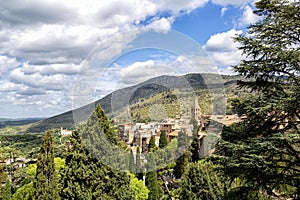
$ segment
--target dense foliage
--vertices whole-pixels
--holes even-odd
[[[201,162],[193,163],[189,164],[182,178],[182,185],[179,197],[179,199],[194,200],[198,199],[205,200],[220,200],[224,198],[227,190],[230,184],[224,177],[221,173],[216,170],[217,166],[216,166],[211,162],[207,162],[199,161]]]
[[[168,139],[165,131],[162,131],[160,136],[159,143],[159,148],[163,148],[167,146],[168,144]]]
[[[39,200],[39,199],[44,200],[56,200],[60,199],[58,188],[58,178],[55,171],[54,156],[53,145],[51,131],[47,131],[44,137],[43,136],[43,141],[40,149],[37,161],[36,177],[33,185],[34,189],[34,199]]]
[[[245,120],[223,130],[222,138],[218,146],[218,161],[223,167],[224,173],[233,180],[239,179],[244,183],[230,191],[230,195],[240,199],[263,198],[300,198],[300,140],[299,133],[300,111],[300,49],[300,1],[268,0],[262,0],[256,3],[257,10],[256,14],[262,17],[262,20],[249,27],[249,32],[246,36],[240,35],[236,40],[244,54],[245,58],[240,65],[235,67],[235,71],[247,78],[247,80],[237,82],[240,87],[248,89],[253,94],[244,99],[239,99],[234,102],[234,108],[241,115],[247,116]]]
[[[99,155],[97,149],[90,140],[86,139],[98,140],[102,144],[108,145],[103,147],[102,152],[104,151],[110,154],[115,147],[110,148],[110,144],[118,144],[112,128],[111,128],[101,107],[99,106],[91,116],[86,125],[81,126],[77,131],[73,132],[71,139],[71,148],[68,152],[66,158],[66,166],[62,174],[61,185],[62,185],[61,196],[64,199],[129,199],[127,200],[134,199],[135,193],[130,187],[130,176],[126,173],[104,165],[102,161],[103,155]],[[112,143],[107,143],[103,143],[101,136],[96,134],[100,134],[103,133],[109,138],[105,138]],[[82,138],[87,141],[84,143],[82,142]],[[97,127],[98,125],[99,129],[93,129]],[[85,147],[90,144],[89,148]]]

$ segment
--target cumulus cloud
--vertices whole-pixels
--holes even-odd
[[[31,74],[27,74],[23,72],[21,68],[17,68],[11,72],[9,76],[10,80],[14,83],[20,84],[28,86],[35,88],[42,88],[46,90],[62,91],[68,84],[67,75],[57,74],[49,76],[42,76],[41,74],[37,73]]]
[[[174,71],[168,65],[155,62],[154,60],[147,60],[149,61],[141,62],[136,62],[129,66],[125,68],[122,68],[120,72],[121,77],[120,78],[120,83],[125,86],[128,85],[133,85],[147,80],[154,77],[162,75],[170,74],[174,74]]]
[[[0,78],[5,74],[11,70],[16,68],[21,64],[15,59],[17,58],[13,58],[2,55],[0,55]]]
[[[17,25],[30,25],[38,23],[45,23],[49,24],[54,23],[65,23],[75,19],[77,15],[75,10],[70,9],[65,6],[58,1],[44,0],[43,1],[35,0],[26,1],[20,0],[12,0],[8,1],[4,0],[0,0],[1,9],[0,12],[0,16],[2,23],[8,24],[16,26]]]
[[[236,50],[237,46],[237,44],[233,41],[233,37],[242,33],[242,31],[234,30],[236,29],[232,29],[227,32],[218,33],[211,36],[207,42],[205,46],[205,49],[209,51],[231,51]]]
[[[189,12],[193,10],[206,4],[209,0],[188,0],[184,1],[180,0],[153,0],[154,3],[162,10],[169,10],[173,12],[173,13],[177,13],[181,11],[184,11]]]
[[[228,66],[235,65],[239,64],[242,57],[241,56],[241,52],[238,48],[238,44],[233,41],[233,37],[237,35],[238,34],[242,34],[242,31],[231,29],[230,31],[215,34],[210,37],[206,44],[204,48],[206,49],[213,60],[218,66]]]
[[[223,7],[221,10],[221,16],[225,16],[224,15],[228,10],[228,8],[227,7]]]
[[[168,18],[163,17],[159,19],[155,19],[145,28],[160,29],[163,31],[161,32],[166,32],[170,30],[171,28],[172,23],[173,23],[174,19],[175,18],[171,17]]]
[[[191,11],[206,4],[210,0],[189,0],[185,1],[177,0],[111,0],[107,1],[83,0],[12,0],[8,1],[0,0],[1,7],[0,12],[0,91],[1,107],[7,107],[0,112],[0,116],[6,116],[8,112],[12,113],[16,116],[26,115],[21,112],[29,113],[25,116],[38,115],[46,111],[48,116],[66,110],[66,106],[71,106],[72,88],[76,74],[82,70],[82,63],[96,45],[101,44],[113,35],[130,30],[148,28],[158,28],[165,32],[171,29],[172,24],[177,16]],[[112,57],[118,54],[118,47],[125,47],[135,35],[133,34],[114,43],[114,48],[104,48],[105,52],[100,56]],[[133,64],[130,69],[138,68],[146,70],[151,66],[160,66],[163,74],[167,68],[161,63],[146,62]],[[36,111],[34,104],[41,104],[41,111]],[[14,106],[10,111],[7,102],[13,102]],[[102,92],[107,92],[112,89],[99,88]],[[169,13],[169,16],[161,16],[160,13]],[[87,69],[86,73],[93,73]]]
[[[239,25],[242,26],[251,24],[256,22],[260,20],[261,18],[260,16],[256,15],[253,13],[253,9],[249,6],[247,5],[244,9],[243,14],[239,21]]]
[[[57,64],[39,65],[31,65],[27,63],[24,63],[22,70],[24,73],[29,74],[33,74],[38,73],[42,75],[51,75],[60,74],[71,75],[75,75],[79,73],[81,68],[81,65],[77,65],[73,63],[65,64]]]
[[[253,2],[253,0],[212,0],[213,3],[216,4],[224,6],[231,5],[235,6],[239,6],[239,7],[247,5],[249,3]]]

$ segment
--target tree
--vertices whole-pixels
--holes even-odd
[[[178,137],[177,155],[179,156],[176,161],[176,165],[174,168],[174,176],[175,174],[176,178],[180,178],[183,174],[185,170],[185,169],[190,161],[190,152],[188,149],[189,142],[188,135],[185,133],[181,131],[178,133]]]
[[[192,162],[196,162],[199,161],[200,158],[199,157],[200,146],[198,137],[196,138],[194,138],[191,144],[190,150],[191,152],[191,160]]]
[[[130,176],[130,185],[131,189],[135,192],[135,199],[138,200],[146,200],[148,199],[148,195],[149,191],[147,187],[144,184],[142,180],[140,180],[137,178],[132,174]]]
[[[156,149],[155,140],[154,136],[153,135],[150,139],[148,147],[149,151],[150,152],[155,150]]]
[[[6,181],[4,195],[3,196],[3,200],[10,200],[12,195],[11,186],[11,184],[9,180],[7,179]]]
[[[110,125],[105,123],[109,123],[105,114],[99,106],[93,113],[92,113],[87,122],[78,128],[78,130],[73,132],[70,139],[72,146],[67,153],[66,160],[66,165],[62,172],[61,187],[62,185],[61,196],[64,199],[80,199],[84,200],[99,199],[132,199],[135,197],[134,192],[130,187],[130,179],[129,174],[113,168],[117,158],[111,157],[110,156],[114,156],[114,150],[118,151],[119,143],[115,141],[115,135]],[[110,157],[112,160],[112,165],[108,166],[102,163],[107,161]],[[128,158],[127,160],[126,166],[128,166]],[[109,156],[104,158],[101,156]],[[107,140],[111,140],[108,143]],[[106,152],[109,155],[105,155]]]
[[[43,139],[37,160],[37,167],[36,174],[34,182],[34,197],[36,200],[40,199],[45,200],[56,199],[54,200],[60,199],[59,193],[58,190],[58,178],[55,171],[54,157],[53,146],[51,131],[47,131],[43,138]]]
[[[133,152],[132,151],[131,149],[130,155],[128,156],[130,156],[129,161],[129,171],[132,173],[136,173],[136,165]]]
[[[180,199],[191,200],[197,199],[206,200],[220,200],[224,197],[229,186],[229,182],[223,177],[225,176],[219,173],[216,169],[217,167],[212,162],[208,161],[200,161],[196,163],[190,163],[187,169],[182,178],[182,184],[180,190]]]
[[[300,38],[300,1],[268,0],[261,0],[256,3],[257,9],[254,13],[262,17],[260,21],[249,26],[247,35],[241,35],[235,38],[240,44],[240,48],[243,52],[245,58],[239,66],[234,67],[235,71],[244,76],[245,80],[238,82],[240,88],[249,90],[253,94],[245,98],[236,100],[233,106],[240,114],[247,117],[244,121],[225,128],[222,133],[222,140],[218,143],[217,150],[219,155],[217,162],[221,164],[225,173],[233,180],[238,178],[244,181],[243,185],[231,191],[242,199],[247,199],[251,195],[264,195],[269,198],[300,198],[300,144],[299,133],[300,111]]]
[[[141,180],[143,179],[143,173],[142,162],[140,156],[140,148],[138,145],[136,152],[136,177]]]
[[[197,162],[200,158],[199,159],[200,148],[200,144],[198,132],[199,132],[200,126],[198,125],[198,121],[195,119],[191,119],[190,124],[194,125],[193,126],[193,138],[190,148],[191,154],[191,158],[192,162]]]
[[[167,136],[165,131],[162,131],[160,136],[159,143],[159,148],[163,148],[167,146],[168,145],[168,141]]]
[[[26,184],[19,188],[18,189],[13,195],[12,198],[12,200],[21,200],[19,199],[26,200],[32,200],[33,198],[34,193],[33,182],[29,182],[31,183]]]
[[[158,182],[155,159],[153,153],[152,154],[151,152],[147,154],[147,167],[146,180],[145,180],[147,188],[149,189],[148,200],[155,200],[159,199],[160,195],[160,190]]]

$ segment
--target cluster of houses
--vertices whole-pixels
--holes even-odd
[[[178,133],[181,131],[186,133],[189,137],[193,135],[193,124],[190,123],[192,119],[196,119],[201,127],[205,127],[209,122],[209,118],[202,115],[201,110],[196,99],[195,99],[194,103],[191,108],[190,116],[186,117],[170,118],[157,122],[141,123],[135,123],[131,122],[118,124],[117,126],[119,139],[124,141],[126,143],[131,146],[137,146],[141,147],[142,152],[146,152],[151,137],[155,137],[155,142],[158,147],[159,144],[159,139],[162,132],[165,132],[167,136],[169,142],[178,137]],[[198,133],[200,136],[201,132]]]

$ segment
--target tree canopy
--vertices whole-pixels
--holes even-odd
[[[247,116],[245,120],[229,127],[225,127],[222,133],[222,139],[217,145],[218,160],[226,174],[234,181],[239,177],[245,183],[231,191],[237,197],[247,199],[254,194],[258,196],[262,194],[270,198],[296,198],[300,196],[300,142],[299,133],[300,111],[300,10],[299,1],[272,0],[261,0],[256,3],[257,9],[254,13],[262,17],[260,21],[249,26],[247,35],[241,35],[235,38],[244,54],[244,58],[239,66],[234,67],[235,71],[247,79],[238,82],[239,87],[252,92],[248,97],[235,100],[233,104],[239,115]]]

